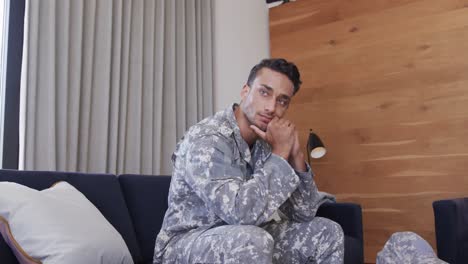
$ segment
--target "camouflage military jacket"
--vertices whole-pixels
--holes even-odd
[[[233,110],[234,105],[205,119],[190,128],[183,138],[178,144],[172,158],[173,162],[173,172],[168,200],[168,207],[161,230],[156,241],[154,263],[160,263],[165,250],[170,249],[171,245],[183,236],[203,231],[215,226],[224,225],[260,225],[266,222],[278,211],[280,215],[294,221],[309,221],[313,218],[320,203],[324,201],[323,193],[318,192],[311,171],[300,173],[295,171],[285,159],[272,153],[269,145],[264,140],[257,140],[251,150],[241,136]]]

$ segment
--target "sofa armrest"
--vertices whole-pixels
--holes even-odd
[[[464,263],[468,258],[468,198],[459,198],[457,199],[441,200],[433,202],[433,206],[435,221],[435,227],[438,257],[443,260],[450,263]]]
[[[325,203],[317,210],[317,216],[327,218],[336,222],[342,227],[345,237],[345,249],[344,264],[358,264],[364,263],[364,248],[363,235],[362,212],[360,205],[351,203]]]
[[[152,262],[156,236],[159,232],[168,206],[168,192],[170,187],[171,177],[167,176],[132,175],[128,174],[118,176],[119,181],[132,219],[141,251],[143,263]]]
[[[345,236],[350,236],[359,240],[363,242],[362,210],[360,205],[351,203],[325,203],[318,209],[317,216],[324,217],[334,221],[341,225],[344,232]]]

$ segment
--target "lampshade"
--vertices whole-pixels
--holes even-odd
[[[311,157],[317,159],[323,157],[326,153],[326,149],[323,143],[319,137],[314,133],[310,129],[307,145],[307,151],[310,156]]]

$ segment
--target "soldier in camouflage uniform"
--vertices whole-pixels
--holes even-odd
[[[377,257],[376,264],[399,264],[403,263],[412,264],[448,264],[438,258],[429,243],[415,233],[411,232],[398,232],[393,234],[387,242],[382,250],[378,253]]]
[[[295,65],[282,59],[267,59],[255,66],[251,71],[246,85],[241,89],[241,105],[235,104],[191,127],[177,146],[173,156],[173,174],[169,194],[169,206],[160,232],[157,237],[153,263],[343,263],[344,239],[342,228],[333,221],[315,216],[318,207],[330,197],[317,190],[310,167],[305,163],[294,124],[283,118],[292,97],[298,90],[301,82],[299,73]]]

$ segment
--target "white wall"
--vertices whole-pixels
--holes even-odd
[[[269,36],[268,7],[265,0],[215,0],[214,5],[214,61],[213,65],[214,69],[214,110],[217,111],[224,109],[231,103],[240,101],[240,92],[247,79],[250,69],[262,59],[270,57]]]

